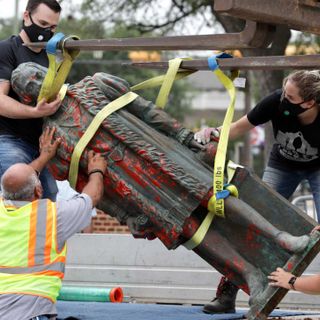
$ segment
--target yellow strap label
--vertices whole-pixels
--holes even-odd
[[[214,164],[213,185],[213,190],[215,194],[223,190],[224,182],[224,173],[226,157],[230,127],[233,119],[236,93],[236,90],[232,80],[228,77],[219,69],[214,71],[214,72],[220,81],[228,91],[231,100],[224,119],[221,131]],[[215,214],[221,217],[224,217],[224,199],[217,199],[214,203],[214,210]]]
[[[111,102],[107,105],[101,110],[99,111],[86,130],[76,145],[73,152],[71,159],[69,173],[69,180],[71,187],[75,189],[77,181],[79,165],[79,161],[82,154],[87,145],[95,134],[101,124],[109,115],[127,105],[136,99],[138,97],[137,93],[129,92]]]

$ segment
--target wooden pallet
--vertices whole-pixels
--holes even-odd
[[[247,204],[254,209],[269,222],[280,230],[285,231],[295,236],[300,236],[305,234],[309,234],[317,223],[298,208],[294,206],[261,181],[256,175],[244,168],[238,168],[232,181],[237,187],[240,192],[240,198]],[[259,250],[243,247],[236,248],[244,257],[264,274],[265,278],[278,267],[282,267],[296,275],[300,276],[320,251],[320,233],[316,232],[310,235],[310,240],[306,249],[302,252],[298,254],[291,254],[268,239],[261,237],[258,232],[254,240],[259,246]],[[247,315],[248,319],[253,320],[261,320],[266,319],[268,315],[280,302],[286,294],[288,290],[268,286],[266,282],[264,291],[257,297],[251,297],[253,302]],[[239,234],[238,239],[243,238],[245,234]],[[238,242],[229,239],[234,243],[238,246]]]
[[[247,315],[247,319],[252,320],[265,320],[268,316],[284,297],[287,294],[288,290],[282,288],[278,288],[267,286],[265,290],[257,300],[251,307]],[[284,269],[288,270],[298,276],[302,274],[318,253],[320,250],[320,233],[318,232],[311,235],[309,244],[303,253],[294,255],[290,258],[284,267]]]

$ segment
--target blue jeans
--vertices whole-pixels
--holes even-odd
[[[262,180],[266,183],[285,198],[289,199],[294,192],[301,181],[306,180],[308,181],[312,192],[317,213],[318,222],[320,222],[320,169],[308,170],[297,170],[285,171],[269,167],[266,167],[263,176]]]
[[[49,317],[41,315],[42,316],[38,316],[31,319],[29,320],[49,320]]]
[[[23,140],[12,135],[0,135],[0,178],[3,174],[11,165],[18,163],[24,163],[28,164],[38,157],[39,153],[38,149],[34,146]],[[52,200],[52,201],[56,201],[56,195],[58,191],[57,185],[55,180],[46,167],[41,173],[39,177],[43,188],[43,198],[48,198]]]

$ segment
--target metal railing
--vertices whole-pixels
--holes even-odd
[[[298,207],[303,211],[305,212],[311,217],[315,220],[317,221],[317,215],[315,206],[312,194],[307,194],[309,195],[303,195],[295,197],[292,201],[292,204]]]

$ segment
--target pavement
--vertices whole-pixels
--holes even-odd
[[[155,304],[127,303],[81,302],[77,301],[57,301],[58,316],[58,320],[67,319],[65,318],[84,320],[170,320],[221,320],[244,319],[248,309],[237,309],[237,312],[233,314],[206,314],[202,312],[202,306],[177,305]],[[283,310],[275,309],[269,317],[270,319],[301,320],[320,320],[320,311],[290,310]]]

